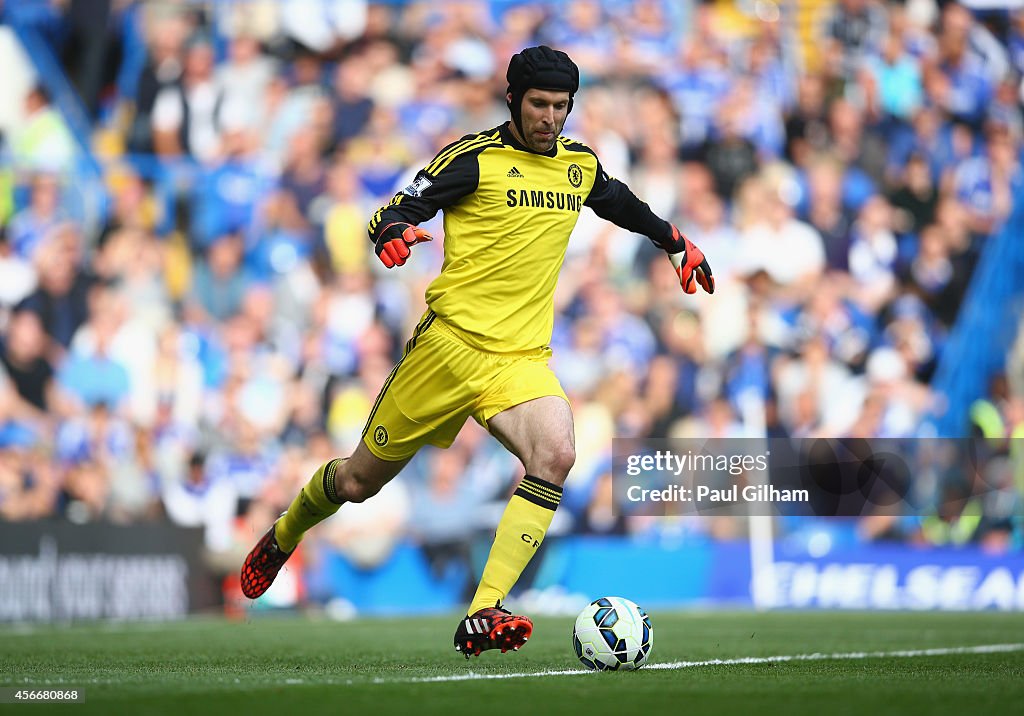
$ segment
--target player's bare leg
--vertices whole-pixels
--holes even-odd
[[[534,475],[561,487],[575,461],[575,444],[572,412],[567,402],[560,397],[546,396],[517,405],[494,416],[488,421],[488,429],[500,442],[522,462],[528,475]]]
[[[532,622],[528,617],[514,615],[501,608],[501,604],[540,545],[560,500],[564,481],[575,460],[574,434],[571,410],[561,397],[547,396],[518,405],[490,418],[488,427],[498,440],[520,459],[526,469],[526,474],[514,493],[499,524],[481,580],[466,617],[460,623],[455,634],[454,647],[467,657],[494,648],[518,650],[532,634]]]
[[[254,599],[262,595],[270,586],[306,531],[333,514],[346,502],[361,502],[377,494],[384,485],[396,476],[409,460],[386,461],[374,456],[361,441],[352,456],[346,459],[331,460],[320,467],[285,512],[260,540],[246,558],[241,571],[242,592],[248,597]]]
[[[335,490],[341,504],[345,502],[362,502],[376,494],[406,466],[412,458],[396,461],[384,460],[375,456],[361,440],[354,453],[339,467],[335,480]]]

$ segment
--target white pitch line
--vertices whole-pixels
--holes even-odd
[[[800,654],[656,663],[645,666],[643,670],[676,670],[714,666],[748,665],[787,662],[841,660],[859,660],[877,658],[906,658],[966,654],[992,654],[1024,651],[1024,642],[973,646],[890,651]],[[281,679],[269,679],[262,677],[259,682],[262,686],[332,685],[353,686],[364,683],[383,684],[408,683],[434,683],[558,676],[578,676],[604,673],[579,669],[513,673],[470,673],[455,675],[428,677],[390,678],[378,677],[367,682],[351,677],[288,677]],[[31,677],[12,678],[8,683],[40,686],[69,684],[78,686],[89,685],[122,685],[141,681],[137,679],[127,681],[114,678],[84,678],[64,677],[52,679],[38,679]],[[238,677],[221,676],[213,680],[221,684],[242,684]]]
[[[1010,643],[973,646],[890,651],[831,653],[817,653],[724,659],[656,663],[645,666],[645,670],[675,670],[713,666],[745,665],[802,661],[857,660],[877,658],[908,658],[965,654],[986,654],[1024,651],[1024,643]],[[381,684],[396,683],[433,683],[496,679],[507,679],[558,676],[576,676],[600,673],[596,671],[575,669],[571,670],[553,670],[533,672],[485,674],[473,672],[457,675],[400,679],[374,679],[373,683]]]
[[[1014,644],[999,644],[964,647],[936,648],[916,650],[903,650],[884,652],[817,653],[760,657],[746,657],[723,660],[719,659],[691,662],[654,663],[644,668],[652,669],[679,669],[721,665],[759,664],[798,661],[844,660],[852,660],[878,658],[906,658],[963,654],[982,654],[1014,652],[1024,650],[1024,642]]]

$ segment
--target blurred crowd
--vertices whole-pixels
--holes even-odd
[[[731,3],[656,0],[368,3],[363,0],[225,0],[218,2],[68,0],[41,5],[40,18],[91,116],[106,200],[98,221],[85,221],[75,191],[80,156],[42,88],[28,94],[25,131],[6,138],[0,195],[0,519],[154,520],[205,526],[207,545],[229,572],[320,463],[355,448],[372,403],[423,308],[423,290],[441,267],[443,241],[419,246],[407,266],[388,272],[373,256],[365,222],[447,142],[506,121],[504,70],[512,53],[542,41],[569,53],[581,67],[582,85],[564,132],[592,146],[607,169],[704,249],[718,279],[715,297],[685,297],[667,259],[646,241],[584,212],[570,243],[556,300],[553,366],[574,406],[578,457],[552,533],[622,533],[680,530],[721,538],[741,534],[744,522],[651,520],[615,508],[609,461],[613,436],[915,437],[936,403],[928,385],[984,244],[1007,220],[1021,184],[1024,13],[976,15],[956,3],[855,1],[796,3],[811,20],[797,24],[791,7],[760,1],[748,16]],[[522,467],[476,425],[468,425],[450,451],[425,450],[380,497],[343,510],[315,534],[362,565],[379,564],[402,540],[414,539],[440,562],[461,558],[471,536],[491,530]],[[1011,478],[996,515],[968,523],[957,513],[859,528],[865,537],[1010,546],[1020,500]],[[1024,432],[1020,377],[1014,370],[973,417],[1002,456]],[[425,227],[443,237],[440,215]]]

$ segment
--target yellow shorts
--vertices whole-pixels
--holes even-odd
[[[397,461],[409,458],[427,443],[443,448],[450,446],[468,417],[472,416],[487,429],[489,418],[511,407],[540,397],[555,396],[568,400],[558,380],[547,365],[552,353],[548,347],[517,353],[489,353],[467,345],[429,309],[406,345],[404,354],[385,382],[371,411],[362,435],[364,443],[373,454],[384,460]]]

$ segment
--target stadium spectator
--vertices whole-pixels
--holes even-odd
[[[938,201],[938,191],[930,172],[927,159],[919,154],[914,154],[908,160],[896,182],[896,189],[889,194],[889,199],[897,213],[894,219],[898,233],[918,235],[925,225],[932,223],[935,219]]]
[[[33,438],[30,434],[21,431],[13,432],[7,422],[0,431],[0,517],[7,522],[48,519],[55,515],[58,503],[59,480],[52,460],[48,459],[43,449],[35,446]],[[3,397],[0,397],[0,414],[3,410]]]
[[[216,238],[207,251],[207,259],[196,266],[192,282],[191,297],[196,307],[200,308],[211,321],[223,322],[239,313],[245,292],[252,282],[243,266],[243,242],[241,236],[228,234]]]
[[[872,314],[877,314],[882,306],[890,302],[896,289],[896,275],[898,252],[897,238],[893,230],[893,215],[892,208],[884,197],[876,195],[867,200],[863,205],[857,219],[852,228],[848,264],[850,274],[855,282],[855,298],[862,308]]]
[[[411,485],[410,492],[412,507],[409,520],[411,535],[423,549],[436,579],[452,582],[452,577],[468,584],[471,563],[470,554],[471,539],[480,526],[466,516],[479,514],[485,495],[479,494],[477,482],[467,478],[468,456],[461,444],[447,450],[431,450],[425,461],[425,475]]]
[[[786,114],[784,124],[786,137],[785,150],[785,158],[798,167],[805,167],[810,157],[827,149],[828,136],[825,88],[824,78],[820,74],[808,73],[800,75],[797,82],[796,105]]]
[[[154,152],[153,129],[153,114],[157,99],[168,91],[175,92],[180,86],[183,67],[183,45],[190,31],[189,22],[184,14],[166,12],[166,8],[149,6],[144,31],[146,37],[147,57],[134,83],[126,79],[130,89],[129,99],[134,99],[132,122],[127,138],[128,147],[137,152]]]
[[[843,185],[844,166],[835,157],[824,154],[807,159],[805,180],[808,203],[806,210],[807,221],[822,235],[827,268],[846,272],[849,268],[851,233],[854,213],[844,204]]]
[[[873,0],[839,0],[830,10],[825,20],[823,36],[827,43],[824,49],[827,64],[831,72],[837,76],[848,81],[853,80],[865,60],[881,46],[888,21],[884,6]]]
[[[743,231],[740,240],[740,251],[748,271],[763,269],[772,280],[785,289],[797,300],[806,299],[825,267],[825,253],[822,237],[813,227],[795,217],[794,207],[796,184],[793,178],[784,173],[777,177],[765,178],[766,211],[756,223]]]
[[[905,51],[902,38],[898,35],[890,32],[883,42],[881,54],[869,56],[865,62],[865,75],[861,82],[871,82],[864,87],[868,95],[869,106],[873,106],[877,118],[892,118],[902,121],[908,120],[923,102],[923,91],[920,68],[916,60]]]
[[[946,326],[951,326],[959,301],[959,293],[956,266],[951,259],[948,235],[941,225],[934,224],[924,228],[921,233],[918,252],[909,269],[909,284],[912,289]]]
[[[260,104],[252,99],[264,97],[270,83],[279,70],[275,61],[261,52],[258,40],[251,36],[242,34],[234,37],[230,42],[227,60],[216,67],[215,74],[220,100],[223,104],[223,115],[225,122],[234,128],[249,130],[257,128],[261,120]]]
[[[68,347],[76,331],[88,318],[87,295],[93,280],[91,273],[81,268],[78,263],[77,235],[73,228],[63,225],[55,235],[40,248],[36,261],[38,276],[38,287],[17,306],[38,313],[49,336],[62,348]]]
[[[225,552],[233,545],[234,527],[238,498],[235,486],[230,482],[211,478],[206,469],[206,457],[201,453],[195,453],[189,458],[185,474],[179,479],[164,477],[161,487],[161,498],[168,516],[173,523],[187,527],[202,527],[205,547],[213,553]]]
[[[702,159],[714,177],[716,191],[723,199],[732,197],[737,187],[742,180],[756,173],[758,166],[758,147],[744,132],[743,124],[747,109],[741,96],[732,95],[722,99],[715,125],[717,132],[707,142],[704,149]]]
[[[77,155],[74,139],[60,112],[52,106],[49,92],[42,85],[37,85],[28,92],[24,101],[25,120],[20,130],[10,138],[11,156],[14,166],[22,170],[49,172],[63,172],[71,170]]]
[[[956,197],[968,210],[971,230],[977,235],[989,234],[999,229],[1011,212],[1013,200],[1013,193],[1021,184],[1022,178],[1018,147],[1016,147],[1008,125],[991,124],[986,134],[986,151],[984,155],[971,158],[961,163],[956,169],[953,179]]]
[[[220,154],[220,134],[226,110],[222,88],[215,81],[213,48],[206,40],[197,38],[186,48],[181,83],[164,87],[155,98],[152,111],[152,121],[154,148],[158,155],[173,157],[184,154],[203,162],[210,162]]]
[[[21,400],[41,417],[57,407],[53,397],[53,385],[54,369],[47,357],[48,344],[46,335],[38,315],[29,311],[18,311],[11,315],[0,352],[3,368]]]
[[[380,569],[397,547],[406,540],[409,533],[412,502],[408,488],[402,478],[398,478],[389,483],[370,501],[351,506],[352,510],[341,511],[326,521],[319,539],[328,543],[357,568],[364,570]]]
[[[35,259],[37,250],[47,236],[62,223],[65,218],[62,210],[60,182],[55,175],[41,173],[36,176],[32,183],[30,203],[27,207],[13,216],[7,230],[11,247],[18,256],[31,262]]]
[[[0,311],[5,312],[20,302],[35,290],[37,279],[36,272],[31,263],[16,254],[13,250],[7,234],[7,226],[0,226]]]

